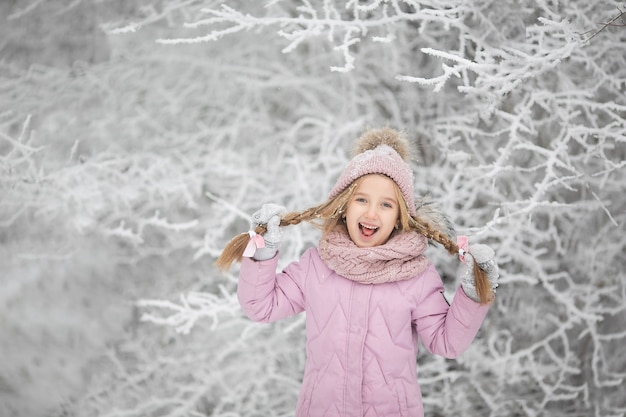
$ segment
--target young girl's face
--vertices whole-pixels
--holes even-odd
[[[371,174],[361,178],[352,198],[348,203],[346,210],[346,223],[350,239],[359,247],[371,247],[383,244],[388,240],[398,221],[399,215],[399,203],[395,189],[395,183],[386,176]]]

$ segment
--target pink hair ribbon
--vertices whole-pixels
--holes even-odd
[[[468,236],[458,236],[457,239],[457,245],[459,248],[459,256],[460,260],[464,263],[466,263],[464,255],[469,252]]]
[[[263,236],[258,234],[252,230],[248,232],[250,239],[242,255],[244,257],[252,257],[255,253],[258,248],[264,248],[265,244]]]

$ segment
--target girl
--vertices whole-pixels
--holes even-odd
[[[408,141],[395,130],[387,128],[367,131],[357,142],[356,153],[343,172],[324,204],[299,213],[285,213],[282,207],[268,203],[252,215],[256,229],[233,239],[227,246],[217,263],[220,268],[227,269],[234,260],[241,260],[238,296],[244,312],[251,320],[269,322],[306,311],[306,361],[303,382],[296,411],[296,417],[357,417],[390,416],[421,417],[424,413],[416,372],[417,341],[419,337],[431,353],[453,358],[464,352],[474,338],[488,311],[498,279],[498,268],[493,259],[494,252],[486,245],[474,245],[467,251],[451,240],[452,231],[444,217],[426,205],[416,206],[413,195],[413,173],[406,161],[409,155]],[[308,249],[299,259],[277,274],[277,254],[282,235],[281,227],[302,221],[321,221],[322,237],[317,247]],[[444,289],[440,276],[424,253],[430,240],[436,241],[471,265],[464,274],[453,301],[450,305],[443,296]]]

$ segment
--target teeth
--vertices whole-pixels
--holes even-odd
[[[366,224],[361,224],[362,227],[372,230],[374,230],[378,229],[378,227],[365,225]]]

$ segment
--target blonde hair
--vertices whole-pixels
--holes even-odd
[[[301,212],[291,212],[282,216],[280,226],[296,225],[304,221],[308,222],[320,228],[325,235],[341,224],[341,220],[358,185],[359,179],[356,179],[352,184],[337,195],[319,206],[313,207]],[[418,215],[414,216],[410,215],[407,204],[399,187],[393,182],[397,198],[399,202],[399,211],[398,232],[416,232],[422,234],[428,239],[441,244],[451,255],[459,255],[459,246],[447,234],[437,229],[427,221]],[[243,233],[234,237],[225,247],[222,253],[215,263],[220,270],[227,270],[235,261],[240,262],[244,251],[249,241],[249,233]],[[473,268],[476,289],[481,304],[487,304],[492,301],[494,295],[485,272],[474,262]],[[258,225],[254,231],[258,234],[263,234],[267,230],[265,225]]]

